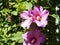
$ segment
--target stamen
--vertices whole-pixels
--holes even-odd
[[[42,19],[40,18],[42,17],[38,16],[35,18],[39,21]]]
[[[36,38],[32,38],[31,41],[32,45],[33,44],[36,42]]]

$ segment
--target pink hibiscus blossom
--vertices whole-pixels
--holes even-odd
[[[36,28],[32,29],[34,30],[28,31],[22,35],[22,36],[24,40],[23,45],[40,45],[41,43],[45,42],[45,38],[46,39],[44,34],[40,33],[42,32]]]
[[[22,15],[20,15],[23,20],[24,20],[21,24],[21,25],[24,29],[26,26],[28,30],[31,24],[32,23],[36,23],[38,27],[45,27],[46,26],[48,21],[47,20],[49,13],[49,11],[45,9],[44,11],[42,6],[39,7],[39,8],[35,6],[34,5],[34,9],[33,10],[23,11],[24,12],[20,14]]]

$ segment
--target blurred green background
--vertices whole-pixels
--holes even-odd
[[[42,31],[45,35],[46,33],[46,42],[40,45],[60,45],[60,31],[57,33],[56,30],[58,28],[60,30],[60,24],[57,25],[55,24],[56,20],[58,14],[60,18],[60,10],[56,11],[56,5],[59,9],[60,7],[60,0],[0,0],[0,45],[24,45],[22,44],[23,42],[22,35],[24,30],[20,25],[20,24],[22,20],[20,17],[20,13],[24,10],[30,9],[34,9],[32,8],[36,5],[37,6],[43,6],[43,8],[49,10],[50,13],[48,19],[48,24],[45,28],[44,27]],[[60,19],[58,19],[59,20],[60,22]],[[57,12],[57,13],[56,14],[56,12]]]

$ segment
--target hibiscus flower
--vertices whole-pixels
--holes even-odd
[[[45,27],[46,26],[48,21],[47,20],[49,13],[49,11],[45,9],[44,11],[42,6],[39,7],[35,6],[34,5],[34,9],[33,10],[23,11],[20,16],[22,16],[20,17],[24,20],[21,24],[22,27],[25,28],[29,29],[29,28],[31,24],[32,23],[36,23],[38,27]]]
[[[36,28],[32,29],[34,30],[28,31],[22,35],[22,36],[24,40],[23,45],[40,45],[41,43],[45,42],[45,36],[42,32],[41,34],[41,31]]]

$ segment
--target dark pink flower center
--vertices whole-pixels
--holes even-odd
[[[31,37],[30,43],[33,44],[37,42],[35,41],[37,41],[35,37],[33,37],[32,39]]]

